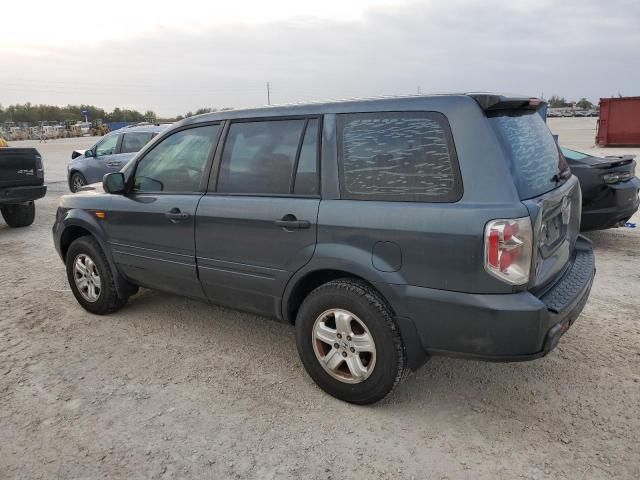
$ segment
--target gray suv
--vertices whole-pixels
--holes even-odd
[[[105,174],[118,171],[149,141],[167,127],[167,125],[137,125],[116,130],[105,135],[89,149],[83,152],[76,151],[72,152],[72,158],[67,167],[68,173],[68,184],[71,192],[76,192],[85,185],[101,181]]]
[[[154,139],[120,172],[106,175],[100,188],[62,197],[53,231],[55,245],[66,266],[69,284],[78,302],[91,313],[106,314],[121,308],[140,285],[295,323],[298,351],[306,370],[322,389],[341,399],[358,404],[373,403],[388,394],[409,370],[415,370],[432,355],[454,355],[494,361],[530,360],[547,355],[579,315],[587,300],[595,272],[591,243],[580,235],[581,190],[539,114],[539,99],[483,94],[460,94],[352,101],[219,112],[185,119]]]

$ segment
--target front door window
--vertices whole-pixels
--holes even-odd
[[[106,137],[97,145],[96,150],[96,157],[110,155],[115,154],[118,141],[118,135],[111,135]]]
[[[220,127],[219,125],[211,125],[180,131],[164,139],[149,152],[137,165],[134,182],[134,191],[148,193],[191,193],[199,191],[205,167],[216,142]]]

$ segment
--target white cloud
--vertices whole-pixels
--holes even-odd
[[[351,20],[361,18],[366,10],[377,5],[392,3],[388,0],[323,0],[319,2],[292,0],[244,0],[222,1],[208,0],[152,1],[110,0],[106,2],[57,2],[49,0],[8,1],[2,8],[3,23],[0,32],[0,44],[10,45],[49,46],[94,45],[114,40],[151,33],[169,28],[186,33],[203,33],[212,28],[232,24],[259,24],[301,17],[328,18]]]

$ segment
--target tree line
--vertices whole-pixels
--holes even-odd
[[[177,121],[196,115],[221,111],[231,110],[233,108],[227,107],[219,109],[215,108],[202,108],[198,109],[194,112],[190,111],[186,113],[183,115],[179,115],[174,119],[171,120]]]
[[[173,118],[157,118],[156,114],[151,110],[140,112],[136,110],[116,108],[110,111],[91,105],[77,105],[57,106],[40,104],[36,105],[29,103],[4,106],[0,105],[0,123],[11,122],[22,122],[37,123],[43,121],[54,121],[61,122],[70,121],[75,122],[84,119],[82,112],[86,110],[89,114],[89,121],[100,119],[104,122],[140,122],[150,119],[161,121],[175,121],[196,115],[218,111],[216,108],[201,108]],[[574,104],[563,97],[554,95],[547,100],[550,107],[570,107]],[[575,103],[578,108],[591,109],[595,106],[584,97]],[[220,110],[228,110],[227,107]]]
[[[569,102],[563,97],[554,95],[549,98],[548,103],[549,107],[553,108],[564,107],[572,107],[574,102]],[[594,108],[594,104],[584,97],[575,102],[575,106],[581,109],[589,110]]]
[[[83,111],[88,111],[89,121],[100,119],[104,122],[139,122],[151,119],[159,121],[175,121],[198,114],[216,112],[216,108],[200,108],[194,112],[190,111],[174,118],[157,118],[156,114],[151,110],[140,112],[136,110],[116,108],[110,111],[91,105],[68,105],[63,107],[50,105],[25,103],[6,106],[0,105],[0,123],[11,122],[22,122],[37,123],[43,121],[63,122],[68,121],[74,122],[84,120]]]
[[[63,107],[51,105],[24,103],[26,104],[17,104],[4,107],[0,104],[0,122],[25,122],[36,123],[42,121],[57,121],[61,122],[68,121],[78,121],[84,119],[82,112],[88,111],[90,121],[100,119],[104,122],[139,122],[145,120],[145,118],[155,118],[156,116],[154,112],[150,110],[142,113],[136,110],[116,108],[110,112],[93,105],[68,105]]]

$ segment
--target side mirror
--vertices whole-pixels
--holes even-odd
[[[94,157],[94,155],[93,150],[87,150],[84,152],[84,156],[87,158]]]
[[[109,173],[103,176],[103,188],[106,193],[115,194],[120,194],[124,193],[125,189],[125,178],[123,173],[119,172]]]

